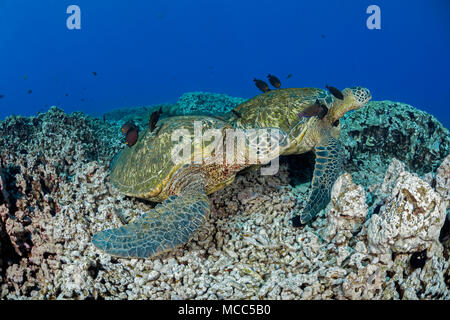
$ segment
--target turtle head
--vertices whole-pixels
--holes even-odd
[[[367,88],[361,87],[351,87],[343,90],[344,99],[342,100],[335,99],[335,101],[329,113],[329,119],[331,123],[335,123],[337,121],[349,111],[358,109],[364,106],[368,103],[372,97],[371,93]]]
[[[368,103],[372,97],[371,93],[370,92],[367,88],[356,86],[358,87],[352,87],[344,89],[344,101],[346,97],[350,97],[353,101],[352,107],[354,107],[349,110],[359,109],[358,108],[362,107]]]

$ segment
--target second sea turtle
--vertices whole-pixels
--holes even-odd
[[[342,91],[343,99],[337,99],[326,90],[317,88],[289,88],[270,91],[259,95],[242,103],[225,116],[231,124],[239,128],[251,128],[276,127],[289,134],[290,145],[284,150],[283,155],[301,154],[314,150],[316,157],[311,192],[302,212],[293,219],[294,226],[298,227],[312,221],[317,215],[330,202],[331,188],[342,170],[344,157],[343,148],[338,140],[340,132],[340,124],[339,119],[349,111],[361,108],[372,98],[370,91],[366,88],[360,86],[347,88]],[[302,117],[299,122],[299,115],[307,108],[315,103],[319,103],[327,108],[328,112],[322,117],[315,116],[311,117]]]

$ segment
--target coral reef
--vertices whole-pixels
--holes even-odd
[[[146,260],[114,258],[97,250],[90,242],[93,234],[101,230],[120,226],[127,218],[135,219],[155,204],[121,195],[109,183],[109,163],[115,153],[124,147],[120,126],[134,114],[128,113],[103,121],[78,113],[67,115],[56,107],[35,117],[10,117],[0,123],[0,299],[352,299],[450,299],[449,278],[448,238],[445,217],[449,207],[450,157],[448,153],[448,132],[432,117],[411,107],[397,104],[414,115],[403,114],[406,129],[402,129],[396,111],[386,110],[395,103],[372,102],[368,110],[360,109],[342,120],[342,139],[348,151],[347,173],[341,175],[332,189],[332,201],[311,225],[298,229],[292,227],[290,219],[307,197],[310,186],[309,178],[291,185],[291,161],[281,161],[280,171],[275,176],[261,176],[258,170],[248,170],[239,174],[233,184],[211,195],[211,215],[191,241],[174,250]],[[186,97],[186,111],[207,108],[207,112],[215,112],[211,104]],[[377,114],[385,109],[384,117],[392,121],[391,125],[381,124],[384,137],[376,135],[373,116]],[[409,131],[407,120],[415,118],[415,134]],[[222,107],[226,108],[230,100],[225,96]],[[431,152],[434,141],[439,143],[439,148]],[[416,160],[428,152],[428,156],[420,161]],[[435,126],[430,132],[428,120]],[[421,263],[412,262],[423,256]]]

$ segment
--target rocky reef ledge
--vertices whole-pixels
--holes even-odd
[[[115,211],[135,218],[154,204],[121,195],[109,183],[109,163],[115,153],[125,146],[119,129],[126,119],[138,118],[144,127],[148,113],[160,106],[114,111],[101,120],[79,113],[66,114],[56,107],[34,117],[9,117],[0,123],[0,299],[232,299],[450,299],[449,253],[450,241],[449,212],[450,208],[450,134],[433,116],[404,104],[387,101],[374,101],[364,108],[348,114],[341,121],[341,140],[347,151],[346,169],[333,187],[331,202],[312,225],[295,230],[291,225],[290,217],[303,206],[310,187],[309,178],[292,184],[292,173],[311,170],[310,156],[287,157],[276,176],[260,176],[258,170],[240,173],[233,184],[211,195],[212,213],[190,243],[161,256],[145,260],[115,258],[98,251],[90,242],[93,234],[103,229],[121,226]],[[225,112],[243,100],[223,95],[195,93],[186,95],[175,105],[163,105],[170,114]]]

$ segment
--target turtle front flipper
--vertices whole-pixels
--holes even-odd
[[[314,174],[312,181],[312,189],[306,205],[301,214],[292,219],[294,227],[299,227],[312,221],[321,210],[327,206],[331,198],[331,190],[334,183],[337,179],[343,167],[343,161],[344,157],[343,148],[338,140],[329,135],[325,135],[320,141],[319,145],[315,147],[315,152],[316,156]]]
[[[94,235],[92,241],[95,246],[103,251],[114,256],[126,258],[147,258],[157,253],[171,249],[179,245],[186,243],[202,223],[205,216],[209,214],[209,200],[204,190],[204,181],[195,181],[186,185],[179,196],[172,196],[148,212],[143,214],[137,221],[121,227],[102,231]]]

